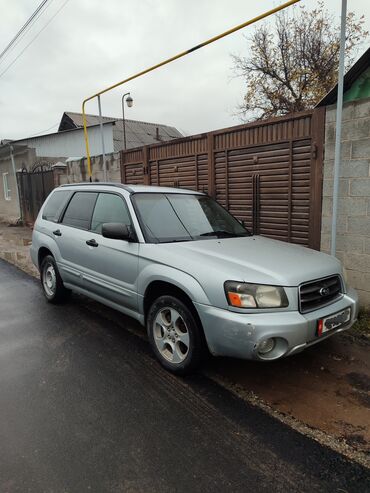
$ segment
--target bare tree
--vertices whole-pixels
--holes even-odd
[[[339,25],[324,7],[324,3],[320,1],[315,9],[309,10],[304,6],[294,7],[289,11],[283,11],[276,15],[274,24],[265,23],[256,28],[251,37],[246,39],[250,42],[248,57],[232,55],[235,74],[245,79],[246,92],[238,113],[243,121],[255,118],[266,118],[304,110],[311,108],[334,86],[337,80],[337,71],[339,56],[340,34]],[[357,18],[351,11],[347,17],[346,50],[346,66],[349,67],[353,62],[356,55],[368,36],[368,32],[364,30],[364,16]]]

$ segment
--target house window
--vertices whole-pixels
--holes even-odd
[[[11,191],[9,185],[8,176],[9,176],[8,172],[4,172],[6,173],[3,173],[3,182],[4,196],[5,200],[11,200]]]

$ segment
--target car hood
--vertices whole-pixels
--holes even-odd
[[[341,264],[335,257],[304,247],[259,236],[221,239],[210,239],[197,241],[149,245],[153,247],[149,255],[151,259],[182,270],[201,280],[203,276],[214,278],[221,276],[225,280],[235,280],[256,283],[267,283],[284,286],[297,286],[303,282],[341,272]]]

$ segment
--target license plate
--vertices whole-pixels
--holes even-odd
[[[350,307],[343,310],[323,319],[319,320],[319,326],[322,325],[322,333],[324,333],[337,328],[346,324],[350,320],[351,316],[351,311]]]

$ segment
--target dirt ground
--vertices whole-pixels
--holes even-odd
[[[261,401],[284,415],[290,416],[311,427],[322,431],[344,442],[359,452],[370,453],[370,338],[352,329],[346,333],[335,336],[296,355],[276,362],[262,363],[221,358],[212,358],[206,365],[206,373],[220,376],[233,387],[256,397],[256,402]],[[0,224],[0,257],[13,263],[30,274],[37,275],[28,254],[31,232],[29,228],[11,228]],[[116,312],[107,309],[107,316],[113,317],[118,322],[122,316]],[[137,332],[141,330],[132,320],[132,330]],[[370,327],[366,330],[361,331],[370,334]],[[123,326],[127,327],[127,322],[122,322]],[[98,308],[99,312],[106,308]]]
[[[292,357],[269,363],[261,363],[220,358],[211,360],[210,365],[211,370],[225,377],[239,388],[254,394],[274,409],[284,414],[295,418],[309,426],[315,428],[346,442],[355,449],[370,454],[370,343],[364,339],[353,340],[349,334],[335,336]]]

